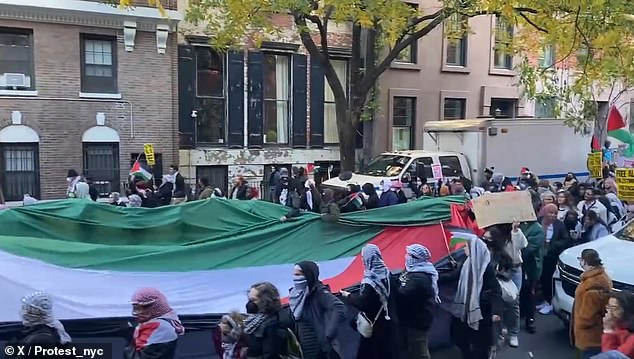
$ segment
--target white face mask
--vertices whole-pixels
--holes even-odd
[[[66,179],[69,184],[72,180],[72,179],[73,178],[69,177]]]

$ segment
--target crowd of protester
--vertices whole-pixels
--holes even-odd
[[[487,168],[483,182],[477,185],[464,177],[430,183],[424,178],[397,180],[383,179],[380,194],[372,183],[349,184],[344,191],[321,189],[306,174],[304,168],[274,169],[270,177],[268,200],[290,208],[283,220],[288,220],[307,212],[319,213],[325,221],[337,221],[341,213],[368,210],[401,204],[409,200],[403,188],[408,188],[412,198],[458,195],[471,199],[490,192],[529,191],[538,221],[500,224],[483,229],[483,236],[466,241],[463,248],[467,258],[453,273],[457,284],[452,306],[451,337],[465,359],[488,359],[493,348],[507,340],[510,347],[518,347],[522,318],[528,333],[536,333],[535,312],[547,315],[552,312],[552,280],[559,256],[567,248],[596,240],[616,230],[634,211],[619,200],[613,174],[608,166],[601,180],[583,183],[570,172],[561,183],[541,180],[527,168],[522,168],[517,181]],[[430,250],[419,244],[406,247],[404,272],[394,276],[385,264],[378,247],[366,244],[361,253],[365,269],[359,292],[342,291],[336,295],[319,278],[319,268],[313,261],[298,262],[292,274],[294,287],[290,289],[288,308],[282,306],[280,290],[268,282],[254,284],[249,290],[246,316],[237,311],[223,315],[214,339],[218,353],[223,359],[294,357],[300,349],[306,359],[342,358],[346,343],[341,340],[343,330],[355,330],[362,337],[356,358],[430,358],[427,339],[434,322],[434,306],[439,303],[438,273],[431,262]],[[634,358],[634,295],[627,293],[615,293],[598,253],[592,249],[585,249],[579,258],[583,273],[576,291],[570,339],[584,358]],[[185,331],[162,294],[154,289],[141,289],[132,299],[134,313],[139,322],[126,358],[173,358],[176,339]],[[186,202],[190,191],[175,165],[157,189],[139,178],[132,181],[127,195],[129,207],[152,207]],[[23,341],[31,335],[48,335],[57,343],[64,344],[71,340],[61,324],[52,317],[50,298],[44,293],[36,293],[23,300]],[[222,197],[237,200],[257,199],[261,194],[242,177],[237,177],[227,196],[204,177],[199,179],[195,199]],[[170,342],[137,344],[146,323],[166,318],[158,327],[169,332]],[[92,192],[90,182],[69,170],[68,197],[89,198]],[[347,307],[355,308],[360,314],[356,321],[346,324]],[[120,197],[111,196],[112,205],[126,206]]]

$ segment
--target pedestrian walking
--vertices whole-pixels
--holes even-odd
[[[607,274],[604,268],[599,254],[593,249],[584,249],[578,259],[584,271],[580,278],[580,284],[576,287],[573,311],[572,322],[570,326],[572,343],[580,352],[583,359],[588,359],[601,352],[602,329],[603,319],[608,302],[609,294],[612,289],[612,281]]]
[[[457,290],[452,308],[451,337],[460,350],[464,359],[488,359],[493,345],[493,322],[501,321],[501,289],[497,280],[494,266],[491,262],[491,255],[485,243],[481,239],[477,238],[468,241],[464,251],[467,257],[462,266]]]
[[[405,271],[392,283],[399,322],[400,349],[404,352],[403,358],[424,359],[430,358],[428,339],[428,335],[433,323],[433,310],[436,304],[440,302],[438,283],[438,273],[431,260],[431,253],[427,248],[419,244],[413,244],[406,247]]]
[[[248,315],[244,322],[244,331],[248,338],[247,344],[248,348],[246,357],[256,359],[277,359],[288,354],[288,342],[290,333],[288,330],[291,324],[290,319],[286,318],[282,315],[282,308],[279,291],[274,285],[268,282],[263,282],[252,285],[248,294],[248,301],[246,308]]]
[[[361,253],[364,269],[361,287],[358,293],[341,292],[344,303],[350,305],[360,311],[373,324],[371,337],[362,339],[358,349],[357,358],[374,359],[390,359],[395,349],[388,345],[391,341],[389,308],[390,286],[390,272],[384,262],[379,248],[373,244],[364,245]]]
[[[293,275],[294,287],[290,290],[289,303],[293,318],[297,325],[297,332],[304,354],[304,359],[343,359],[341,351],[342,344],[337,333],[346,325],[345,305],[329,291],[331,290],[319,280],[319,268],[316,263],[309,261],[299,262],[295,267]]]
[[[173,359],[175,356],[175,351],[178,338],[184,334],[185,330],[178,316],[169,305],[167,299],[162,292],[154,288],[141,288],[134,293],[131,300],[132,308],[132,313],[138,323],[134,331],[133,337],[130,343],[124,350],[124,359],[142,359],[146,358],[167,359]]]
[[[23,327],[20,332],[19,336],[7,342],[7,349],[9,346],[16,347],[35,344],[55,346],[61,348],[68,348],[72,340],[70,336],[66,331],[62,323],[53,316],[53,301],[49,294],[42,292],[36,292],[22,298],[21,318]],[[39,357],[33,353],[33,356],[15,353],[15,358],[28,359],[34,359]],[[9,352],[5,352],[7,359],[13,358]]]

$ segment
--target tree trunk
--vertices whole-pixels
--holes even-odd
[[[355,123],[359,123],[353,119],[351,113],[345,105],[336,105],[336,112],[338,132],[339,140],[340,154],[341,172],[348,171],[355,171]]]

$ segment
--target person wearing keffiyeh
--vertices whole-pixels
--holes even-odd
[[[452,308],[451,337],[461,351],[463,359],[488,359],[493,343],[493,321],[500,321],[500,315],[502,307],[501,289],[496,277],[496,271],[494,266],[491,262],[491,255],[485,243],[479,237],[468,241],[464,251],[467,257],[462,266],[459,281]]]
[[[178,337],[184,335],[185,330],[178,316],[169,305],[167,300],[163,293],[157,289],[153,288],[141,288],[134,293],[130,302],[133,309],[132,313],[138,323],[135,329],[131,343],[124,349],[124,358],[129,359],[143,359],[147,358],[168,359],[174,358]]]
[[[263,282],[252,285],[248,294],[248,301],[246,308],[248,315],[244,322],[244,332],[248,337],[246,358],[271,359],[278,359],[289,354],[287,344],[288,337],[287,330],[291,325],[282,315],[282,308],[279,291],[274,285],[268,282]]]
[[[219,358],[224,359],[246,359],[247,343],[248,345],[247,338],[244,332],[244,317],[238,312],[236,311],[222,316],[221,320],[213,334],[213,340],[215,348]]]
[[[7,345],[16,346],[35,344],[43,345],[68,346],[71,342],[71,338],[60,321],[55,319],[53,315],[53,305],[51,297],[46,292],[36,292],[22,298],[21,318],[24,327],[19,337],[8,342]],[[11,357],[7,354],[6,358],[31,358],[29,355],[16,355]]]
[[[373,328],[372,338],[362,338],[360,345],[358,349],[357,358],[380,359],[389,359],[393,357],[393,348],[388,344],[392,335],[389,323],[391,319],[389,316],[390,278],[390,272],[383,260],[379,247],[373,244],[369,244],[362,248],[361,254],[364,267],[364,271],[361,288],[358,293],[351,293],[344,291],[340,292],[345,303],[355,308],[364,313],[371,322],[377,318]]]
[[[439,300],[437,285],[438,274],[431,262],[431,254],[427,248],[419,244],[414,244],[407,247],[405,258],[405,271],[392,282],[392,291],[395,296],[396,307],[399,320],[401,341],[400,346],[404,352],[403,358],[430,358],[428,346],[428,334],[433,322],[433,308]]]

